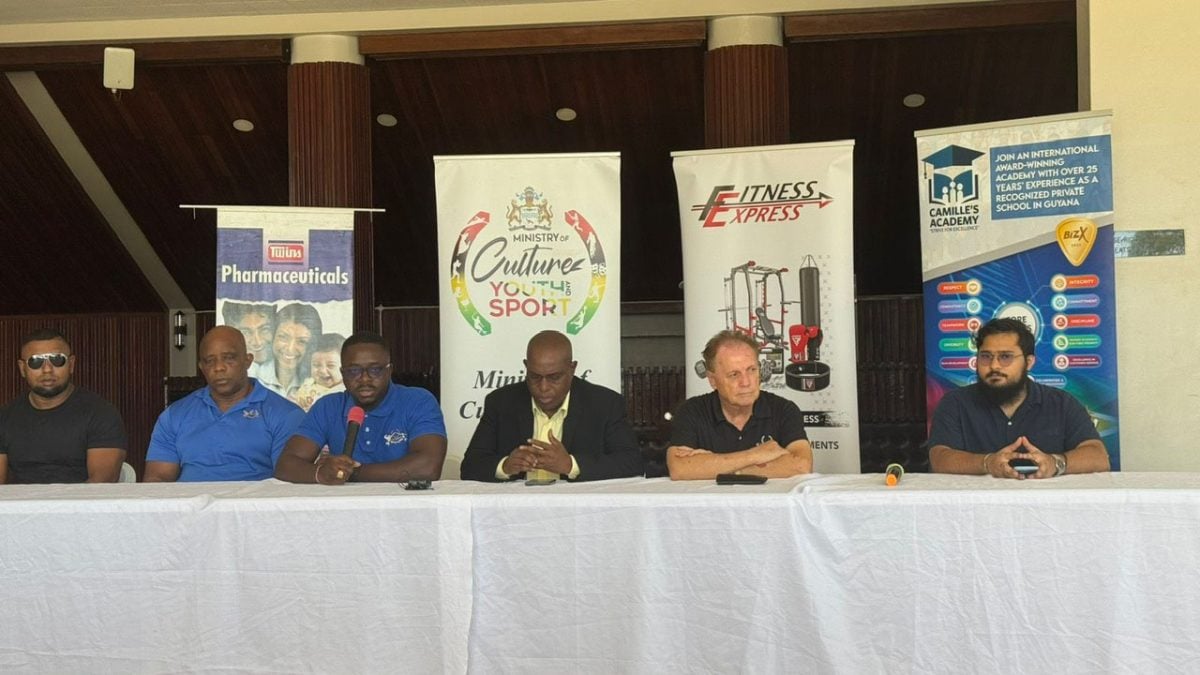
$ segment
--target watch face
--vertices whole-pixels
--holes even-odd
[[[1065,456],[1061,455],[1055,455],[1055,459],[1056,475],[1060,475],[1065,472],[1066,466],[1066,461]]]

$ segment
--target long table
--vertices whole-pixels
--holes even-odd
[[[391,485],[301,486],[270,481],[234,484],[2,486],[0,494],[0,670],[48,672],[847,672],[1187,672],[1200,667],[1200,475],[1116,473],[1033,481],[909,474],[897,488],[884,487],[880,476],[811,476],[747,487],[637,479],[537,487],[444,481],[421,493]]]

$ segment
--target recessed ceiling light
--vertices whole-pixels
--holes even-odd
[[[926,98],[921,93],[912,93],[905,96],[902,101],[904,106],[911,108],[917,108],[922,106],[926,102]]]
[[[558,109],[555,113],[556,118],[561,121],[568,122],[575,120],[577,117],[577,112],[573,109],[569,107],[563,107]]]
[[[397,125],[398,121],[396,117],[390,114],[382,113],[376,116],[376,120],[378,124],[384,127],[393,127]]]
[[[254,125],[250,120],[238,118],[234,120],[232,124],[235,129],[242,132],[248,132],[254,130]]]

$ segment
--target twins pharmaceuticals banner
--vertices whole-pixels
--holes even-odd
[[[538,332],[550,329],[564,333],[571,340],[577,365],[576,375],[619,392],[621,388],[620,359],[620,159],[617,153],[595,154],[434,157],[438,214],[441,364],[441,402],[449,439],[448,465],[457,466],[482,413],[485,395],[503,385],[524,381],[523,361],[528,340]],[[448,468],[447,475],[454,478],[458,470]]]
[[[700,355],[707,340],[721,329],[743,331],[760,344],[761,389],[792,399],[803,412],[814,457],[815,472],[856,473],[860,471],[859,454],[853,264],[853,141],[673,153],[680,205],[684,277],[686,355],[696,368],[687,381],[688,397],[711,391]]]
[[[344,389],[340,372],[340,347],[353,328],[353,209],[281,207],[218,207],[216,323],[237,327],[246,338],[248,350],[255,356],[249,373],[267,387],[291,399],[307,410],[320,395]]]
[[[922,246],[928,408],[930,416],[946,390],[976,381],[973,332],[993,317],[1012,317],[1026,322],[1036,338],[1036,361],[1030,373],[1032,380],[1068,391],[1088,409],[1110,454],[1112,469],[1119,469],[1118,406],[1111,131],[1111,114],[1091,112],[920,132],[916,134]]]

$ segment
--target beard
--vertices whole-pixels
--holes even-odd
[[[42,398],[50,399],[62,394],[70,385],[70,379],[57,386],[53,387],[42,387],[32,386],[31,389],[32,393]]]
[[[1010,384],[994,385],[988,383],[984,377],[976,376],[982,386],[982,390],[989,401],[998,406],[1003,406],[1014,401],[1024,392],[1029,381],[1028,370],[1023,370],[1019,378]]]

